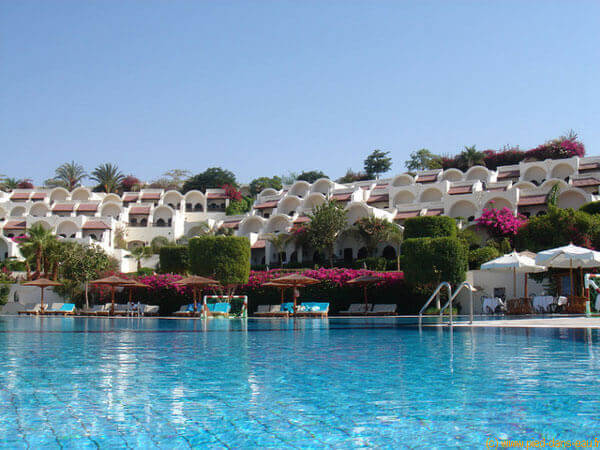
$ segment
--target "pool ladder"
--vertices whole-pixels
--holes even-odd
[[[452,302],[464,288],[467,288],[469,292],[469,303],[470,307],[469,314],[469,323],[472,324],[473,320],[473,294],[476,290],[471,284],[465,281],[458,288],[453,295],[451,283],[445,281],[440,283],[424,305],[419,312],[419,326],[421,323],[423,314],[434,298],[438,297],[442,289],[445,287],[448,293],[448,300],[445,305],[440,308],[440,318],[443,322],[443,311],[448,308],[449,314],[449,326],[453,326],[453,319]]]

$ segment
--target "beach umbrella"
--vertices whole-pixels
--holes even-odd
[[[24,283],[23,285],[28,286],[36,286],[41,288],[41,312],[43,312],[44,302],[44,289],[47,287],[58,286],[62,285],[62,283],[44,278],[38,278],[36,280]]]
[[[540,265],[536,264],[536,260],[532,257],[534,254],[530,252],[524,252],[518,253],[514,250],[513,252],[487,262],[481,265],[481,270],[500,271],[508,271],[513,273],[513,292],[515,297],[517,296],[516,291],[516,273],[525,273],[525,297],[527,297],[527,273],[533,273],[542,272],[548,269]]]
[[[275,287],[279,288],[281,292],[281,301],[282,305],[284,301],[284,292],[285,288],[289,287],[293,287],[292,285],[280,283],[275,283],[270,281],[262,284],[262,286]]]
[[[356,278],[349,280],[346,284],[352,284],[358,286],[363,286],[363,293],[365,305],[365,315],[367,312],[367,307],[368,303],[367,294],[367,287],[372,284],[373,284],[378,282],[382,280],[378,277],[371,275],[363,275]]]
[[[125,287],[129,289],[129,303],[132,303],[132,293],[135,288],[150,288],[150,286],[146,284],[140,282],[136,280],[129,280],[130,282],[122,286]]]
[[[110,314],[112,315],[114,314],[115,294],[115,288],[118,287],[126,286],[132,283],[132,280],[122,278],[115,276],[110,276],[100,279],[91,281],[90,284],[99,285],[105,285],[110,287],[111,293],[111,309]]]
[[[184,286],[191,286],[193,291],[194,311],[195,313],[197,310],[197,289],[200,288],[200,289],[207,286],[216,286],[220,284],[218,281],[213,279],[196,275],[191,275],[173,283]]]
[[[600,252],[581,247],[576,246],[571,243],[569,245],[539,252],[536,257],[536,263],[554,268],[568,268],[570,272],[570,279],[571,295],[574,296],[573,275],[573,269],[578,268],[582,270],[586,268],[600,267]]]
[[[293,287],[294,289],[293,301],[294,305],[294,312],[296,312],[297,300],[297,293],[296,288],[320,283],[320,281],[316,279],[297,273],[292,274],[284,276],[271,280],[274,285],[289,287]]]

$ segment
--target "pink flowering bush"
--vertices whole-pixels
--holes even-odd
[[[233,201],[241,201],[243,197],[242,194],[238,189],[231,185],[227,184],[224,185],[220,187],[225,190],[225,194],[227,198]]]
[[[514,215],[510,209],[505,207],[501,209],[491,208],[492,209],[484,208],[482,215],[475,221],[486,229],[493,237],[514,237],[522,226],[523,226],[527,223],[527,219],[521,215]]]

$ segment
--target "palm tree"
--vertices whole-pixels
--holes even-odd
[[[15,178],[5,177],[1,179],[0,187],[1,189],[7,192],[11,191],[18,188],[20,181]]]
[[[384,218],[379,218],[371,215],[358,221],[351,233],[358,237],[365,245],[369,256],[375,256],[376,251],[379,244],[385,242],[394,242],[401,241],[401,228],[395,224]]]
[[[46,230],[41,224],[34,224],[28,231],[28,236],[21,244],[23,253],[34,256],[35,258],[36,270],[38,277],[44,264],[44,255],[49,246],[51,246],[56,239],[50,230]]]
[[[90,178],[98,183],[105,193],[110,193],[117,192],[121,185],[122,180],[124,179],[124,175],[122,174],[117,166],[109,163],[98,165],[91,174]]]
[[[81,181],[87,177],[87,175],[82,165],[76,164],[74,160],[69,163],[64,163],[55,170],[55,177],[47,181],[46,184],[50,186],[58,186],[63,187],[70,191],[77,187],[81,184]]]
[[[478,165],[484,165],[484,153],[477,150],[475,145],[472,146],[466,146],[459,156],[459,160],[464,169],[467,169],[473,166]]]
[[[292,235],[284,233],[281,234],[269,233],[264,235],[264,239],[270,242],[275,248],[277,252],[278,257],[278,261],[281,266],[283,262],[282,257],[285,250],[286,245],[292,240]]]
[[[130,251],[132,255],[136,260],[137,264],[137,270],[139,271],[141,268],[141,261],[142,259],[147,257],[152,256],[153,252],[151,247],[145,246],[141,246],[135,247]]]

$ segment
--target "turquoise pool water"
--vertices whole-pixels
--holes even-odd
[[[600,336],[597,330],[491,329],[463,329],[417,328],[400,319],[214,320],[115,319],[0,317],[0,445],[4,448],[61,448],[320,447],[422,447],[484,447],[487,438],[513,439],[528,438],[590,439],[596,436],[600,427]]]

